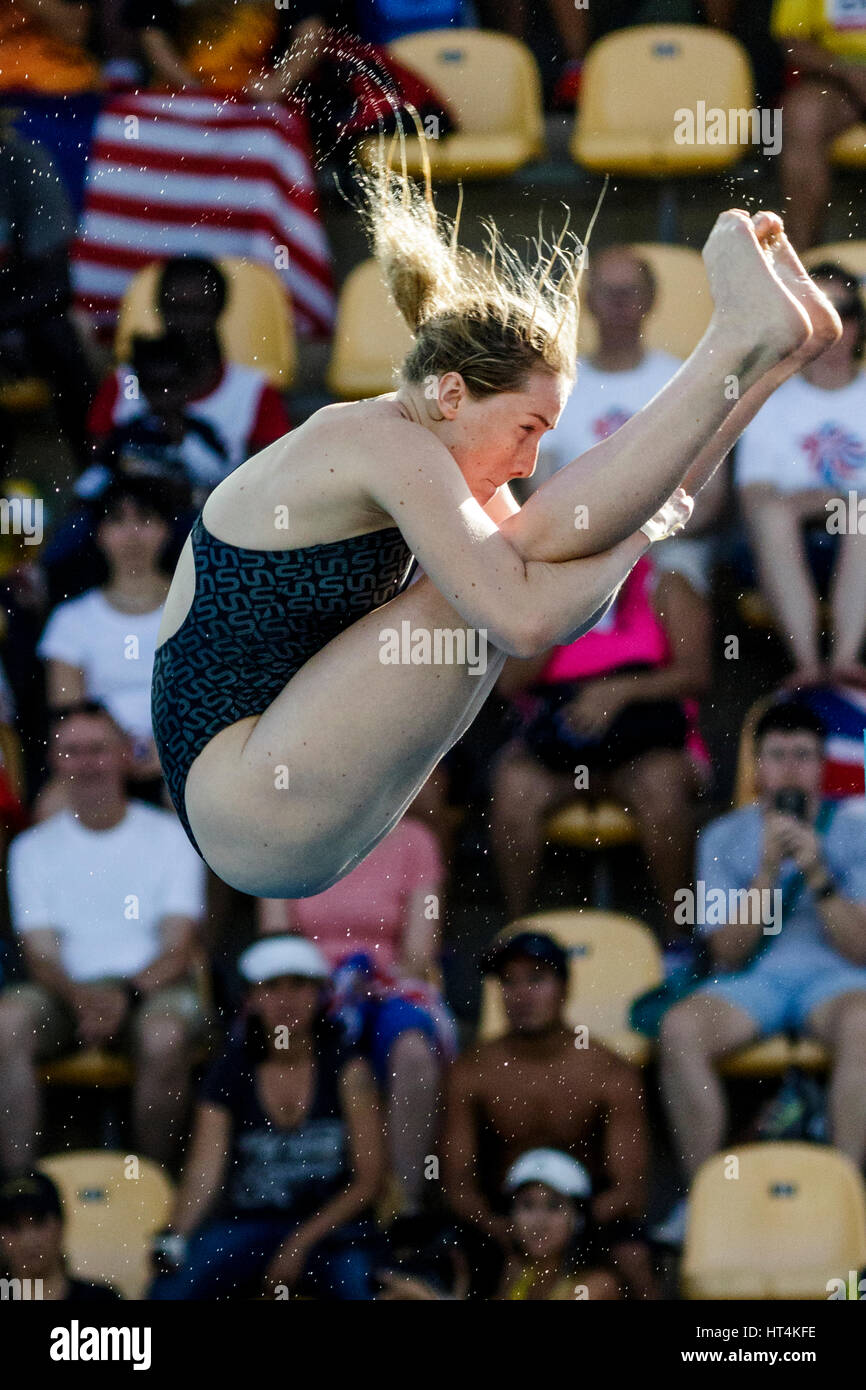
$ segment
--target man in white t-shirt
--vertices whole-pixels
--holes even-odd
[[[557,471],[611,435],[643,407],[671,380],[681,364],[674,355],[645,347],[644,326],[656,296],[656,281],[651,267],[632,248],[623,245],[607,248],[590,262],[584,305],[596,320],[598,344],[592,356],[579,359],[576,384],[553,431],[544,436],[530,487],[533,491]],[[679,572],[703,598],[708,596],[713,556],[713,538],[700,534],[715,520],[724,496],[724,469],[719,469],[710,484],[701,492],[686,536],[673,538],[654,547],[653,559],[658,571]]]
[[[10,845],[8,865],[10,911],[29,979],[0,993],[0,1160],[10,1172],[31,1166],[42,1116],[36,1062],[80,1044],[97,1048],[128,1041],[135,1061],[134,1136],[137,1151],[164,1163],[170,1161],[185,1114],[192,1048],[204,1024],[202,1001],[191,981],[198,923],[204,914],[205,871],[174,814],[125,796],[126,739],[108,712],[93,701],[63,711],[52,725],[49,743],[54,771],[68,782],[68,807],[20,834]]]
[[[866,339],[866,313],[856,281],[841,266],[825,261],[811,270],[816,283],[837,308],[843,323],[842,336],[819,358],[783,384],[743,433],[738,447],[735,480],[749,534],[758,582],[795,667],[792,685],[866,683],[862,656],[866,631],[866,521],[861,515],[860,499],[866,489],[866,377],[861,370]],[[831,608],[826,656],[822,651],[822,622],[818,598],[821,585],[825,584]],[[751,580],[748,564],[743,579]]]

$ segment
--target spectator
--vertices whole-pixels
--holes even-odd
[[[115,1302],[120,1297],[115,1290],[104,1284],[88,1282],[73,1277],[68,1273],[64,1248],[64,1223],[61,1199],[56,1185],[43,1173],[27,1172],[0,1185],[0,1264],[7,1279],[17,1281],[31,1281],[25,1285],[29,1298],[40,1301]]]
[[[577,382],[554,430],[541,441],[537,467],[532,479],[533,490],[566,464],[610,436],[658,393],[682,365],[674,355],[646,346],[646,321],[653,308],[658,288],[651,265],[626,244],[607,248],[590,261],[584,303],[596,322],[598,337],[596,350],[590,357],[578,359]],[[655,547],[653,559],[658,570],[679,572],[701,598],[709,597],[715,542],[711,530],[718,521],[725,493],[725,469],[719,469],[699,498],[686,535],[671,538]]]
[[[740,443],[735,474],[761,588],[795,668],[791,684],[865,682],[866,672],[861,663],[866,611],[866,539],[848,519],[849,491],[862,487],[866,474],[866,379],[861,372],[866,335],[866,314],[856,282],[838,265],[826,262],[815,268],[815,281],[837,308],[843,321],[843,335],[823,355],[785,383],[745,430]],[[819,588],[828,587],[830,606],[829,656],[822,656]],[[744,578],[754,581],[747,564]]]
[[[99,85],[98,67],[86,50],[87,34],[93,6],[80,0],[15,0],[0,16],[0,89],[57,94],[63,96],[96,89]]]
[[[864,117],[866,109],[866,17],[861,6],[829,6],[822,0],[777,0],[772,15],[772,32],[782,45],[788,64],[790,81],[782,103],[784,138],[780,159],[781,188],[785,206],[786,232],[799,251],[816,244],[822,236],[824,215],[831,201],[830,148],[835,138]]]
[[[829,1097],[830,1140],[860,1167],[866,1157],[866,1094],[862,1063],[866,1022],[866,872],[862,850],[866,819],[862,799],[822,806],[823,730],[814,712],[794,701],[771,706],[756,725],[758,801],[707,824],[699,838],[697,863],[698,893],[706,893],[707,921],[697,924],[708,943],[713,966],[711,980],[668,1010],[661,1022],[661,1087],[680,1162],[689,1182],[702,1162],[722,1148],[726,1127],[724,1090],[715,1065],[721,1056],[778,1031],[819,1039],[833,1055]],[[663,1230],[672,1243],[683,1237],[685,1198],[671,1214]],[[721,892],[727,910],[710,909],[710,896]]]
[[[588,1251],[586,1207],[593,1186],[585,1167],[569,1155],[553,1149],[533,1149],[521,1155],[505,1175],[504,1188],[509,1197],[514,1253],[506,1267],[500,1298],[507,1300],[568,1301],[576,1298],[610,1300],[620,1298],[619,1284],[608,1269],[592,1267]]]
[[[259,900],[259,920],[262,933],[300,930],[323,951],[335,976],[335,1011],[349,1037],[370,1059],[386,1099],[391,1170],[399,1181],[403,1213],[419,1209],[425,1189],[425,1158],[435,1150],[442,1062],[455,1051],[454,1024],[435,984],[439,972],[440,908],[444,869],[434,833],[418,820],[405,816],[366,858],[341,881],[323,893],[300,900]]]
[[[164,1250],[173,1251],[176,1268],[156,1279],[150,1296],[157,1299],[215,1299],[259,1289],[278,1299],[296,1291],[330,1299],[371,1299],[375,1236],[371,1208],[383,1175],[380,1128],[373,1082],[366,1061],[348,1054],[323,1016],[323,988],[329,976],[326,960],[311,942],[288,934],[257,942],[240,957],[239,968],[248,988],[246,1017],[202,1085],[184,1174]]]
[[[128,482],[139,506],[149,515],[156,508],[171,531],[160,558],[160,568],[170,575],[186,540],[195,515],[189,486],[157,448],[152,455],[132,449],[110,457],[108,465],[87,469],[75,483],[70,509],[51,529],[51,533],[39,555],[38,565],[31,565],[39,582],[38,596],[41,601],[39,628],[40,633],[49,609],[105,585],[108,575],[106,554],[97,542],[96,534],[103,517],[106,497],[125,492]]]
[[[456,1214],[504,1255],[510,1251],[510,1225],[499,1198],[508,1168],[528,1149],[549,1146],[580,1160],[593,1178],[594,1195],[588,1208],[601,1245],[608,1249],[621,1281],[638,1297],[655,1297],[655,1287],[642,1232],[648,1140],[640,1073],[598,1042],[579,1049],[562,1016],[569,982],[567,953],[547,935],[527,930],[495,944],[483,962],[483,969],[499,976],[509,1031],[458,1059],[451,1071],[447,1093],[443,1151],[446,1197]]]
[[[131,29],[138,34],[145,57],[150,66],[154,83],[174,91],[203,88],[244,93],[265,100],[275,100],[287,94],[315,68],[330,25],[340,24],[342,0],[291,0],[291,5],[275,8],[270,0],[249,0],[232,7],[217,9],[207,0],[127,0],[126,19]]]
[[[8,867],[10,911],[29,979],[0,993],[0,1159],[13,1173],[30,1165],[41,1128],[41,1098],[35,1062],[70,1049],[76,1041],[89,1048],[131,1044],[136,1067],[133,1113],[136,1150],[160,1162],[169,1162],[185,1111],[192,1045],[203,1029],[202,1004],[190,978],[204,886],[204,870],[172,813],[127,799],[124,787],[125,738],[107,710],[91,702],[65,710],[52,725],[50,751],[54,770],[68,780],[68,808],[18,836],[10,845]]]
[[[69,311],[71,299],[67,253],[73,230],[71,210],[51,159],[40,145],[22,139],[0,121],[0,379],[13,380],[35,374],[46,379],[52,387],[59,426],[79,460],[85,457],[85,418],[95,387],[94,379]],[[8,455],[10,433],[5,446]]]
[[[666,946],[677,951],[683,943],[673,919],[674,893],[689,876],[694,851],[695,801],[709,760],[697,730],[695,698],[709,688],[711,613],[708,605],[679,574],[655,575],[652,562],[645,556],[628,576],[608,614],[587,635],[536,658],[508,661],[497,688],[522,710],[522,723],[494,766],[490,839],[508,914],[513,919],[529,909],[544,850],[544,820],[551,810],[587,789],[594,798],[613,795],[634,816],[657,899],[643,914],[656,920]]]
[[[227,298],[227,282],[217,263],[206,258],[179,257],[168,260],[161,271],[157,302],[165,333],[156,339],[138,337],[133,344],[133,361],[117,367],[101,386],[88,417],[88,427],[97,453],[143,454],[150,461],[160,456],[166,470],[191,485],[195,507],[200,507],[211,490],[246,459],[283,436],[291,427],[281,396],[258,369],[225,360],[217,329]],[[85,492],[105,479],[105,467],[86,476]]]
[[[575,1299],[612,1300],[620,1298],[619,1284],[609,1269],[595,1264],[591,1244],[591,1227],[586,1210],[593,1186],[585,1167],[565,1153],[550,1149],[535,1149],[522,1154],[506,1173],[503,1189],[508,1208],[511,1253],[506,1264],[497,1298],[509,1301],[570,1301]],[[437,1242],[382,1271],[381,1301],[422,1301],[467,1299],[470,1285],[460,1265],[465,1265],[465,1255],[458,1243],[441,1234]]]
[[[129,771],[132,792],[161,803],[162,772],[152,735],[150,687],[156,640],[170,578],[161,565],[171,531],[171,512],[168,498],[154,481],[128,478],[116,480],[93,507],[97,519],[95,540],[108,568],[108,582],[60,605],[50,614],[37,649],[39,657],[46,663],[48,703],[57,710],[89,698],[104,704],[131,742]],[[66,779],[42,789],[36,809],[40,819],[60,808],[71,789]]]

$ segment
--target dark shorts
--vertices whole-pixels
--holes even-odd
[[[621,711],[598,739],[587,739],[570,729],[564,718],[565,707],[575,699],[581,684],[570,682],[551,687],[541,696],[538,710],[529,720],[519,736],[530,753],[552,772],[573,774],[576,767],[583,766],[590,771],[611,771],[633,762],[642,755],[657,749],[683,750],[688,731],[686,716],[681,704],[673,700],[643,701],[630,704]]]

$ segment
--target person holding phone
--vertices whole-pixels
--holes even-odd
[[[684,1173],[689,1182],[703,1161],[723,1147],[726,1125],[725,1093],[715,1065],[721,1056],[779,1031],[818,1039],[832,1055],[828,1105],[829,1140],[860,1166],[866,1157],[866,1084],[862,1066],[866,1020],[866,803],[860,798],[834,803],[822,799],[825,731],[817,715],[804,703],[789,699],[773,705],[760,717],[755,730],[758,800],[709,823],[698,838],[698,879],[704,883],[695,900],[710,903],[713,889],[722,889],[728,906],[721,922],[708,910],[696,928],[706,939],[713,964],[710,980],[666,1012],[660,1031],[660,1077],[664,1103]],[[666,1240],[676,1245],[684,1232],[685,1197],[664,1224]]]

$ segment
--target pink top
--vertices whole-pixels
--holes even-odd
[[[436,836],[423,822],[407,816],[385,837],[373,851],[342,880],[317,896],[287,902],[287,927],[298,929],[315,941],[333,967],[347,956],[363,950],[385,970],[395,970],[399,964],[411,895],[420,891],[436,895],[441,889],[445,868]]]
[[[629,574],[609,612],[595,628],[571,644],[555,647],[536,681],[541,685],[598,678],[630,665],[638,664],[659,667],[668,665],[671,659],[671,647],[666,631],[653,605],[652,596],[656,575],[652,561],[644,555]],[[685,698],[682,702],[688,725],[686,747],[699,768],[706,771],[710,765],[709,751],[699,731],[697,701]]]
[[[539,679],[541,683],[552,684],[574,680],[583,680],[609,673],[620,667],[633,664],[666,665],[670,658],[670,649],[666,633],[652,605],[651,594],[654,572],[652,563],[644,555],[627,577],[610,612],[595,628],[573,643],[555,648]]]

